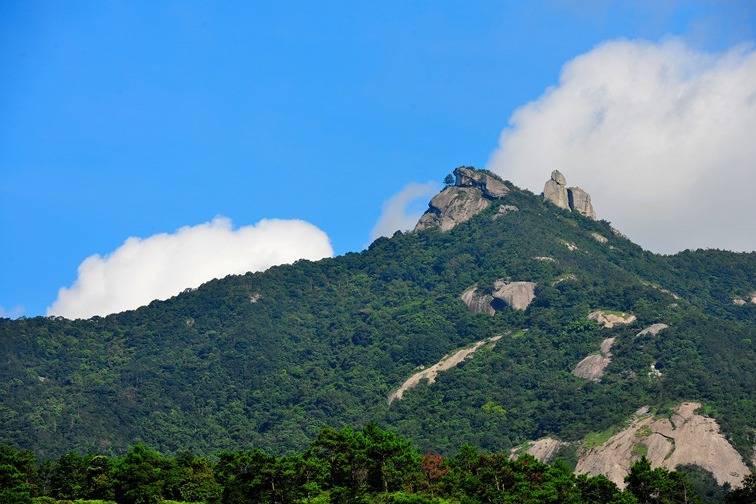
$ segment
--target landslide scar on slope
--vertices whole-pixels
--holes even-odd
[[[434,383],[438,374],[453,368],[476,352],[480,348],[485,345],[491,343],[495,344],[502,336],[499,335],[476,342],[471,346],[460,349],[444,357],[435,364],[412,375],[397,389],[388,396],[388,401],[389,405],[395,400],[401,400],[405,392],[414,388],[424,379],[430,384]]]

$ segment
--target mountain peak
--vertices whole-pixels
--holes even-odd
[[[457,225],[468,220],[490,206],[492,200],[506,196],[511,190],[504,181],[493,173],[467,166],[460,166],[453,171],[455,181],[454,184],[446,187],[430,201],[428,210],[421,216],[414,230],[419,231],[432,228],[437,228],[444,232],[453,228]]]

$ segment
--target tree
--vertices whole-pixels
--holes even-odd
[[[447,186],[453,185],[455,182],[455,177],[451,174],[447,174],[444,179],[444,184]]]
[[[0,502],[11,504],[25,504],[31,502],[32,485],[36,472],[36,460],[31,452],[16,449],[12,447],[4,445],[0,445]]]
[[[647,457],[643,457],[632,466],[625,480],[628,489],[636,498],[639,504],[683,504],[699,502],[694,492],[682,474],[662,468],[652,469]]]
[[[734,489],[726,495],[725,502],[728,504],[753,504],[756,500],[756,473],[752,472],[751,474],[745,477],[742,487]]]
[[[166,462],[161,454],[140,443],[135,445],[129,450],[124,458],[117,463],[114,469],[114,487],[116,501],[122,504],[156,504],[162,500]]]

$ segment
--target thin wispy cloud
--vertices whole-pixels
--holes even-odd
[[[433,194],[439,190],[439,184],[432,182],[425,183],[410,183],[383,203],[380,217],[372,229],[370,236],[372,241],[381,236],[390,237],[398,230],[405,231],[413,228],[422,214],[427,208],[427,204]]]
[[[25,307],[18,305],[9,308],[3,307],[5,306],[0,306],[0,318],[7,318],[14,319],[24,315],[25,311]]]

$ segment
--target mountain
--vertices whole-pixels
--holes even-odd
[[[71,450],[117,453],[139,439],[169,453],[186,448],[204,452],[250,445],[281,453],[303,448],[323,426],[361,425],[373,420],[411,438],[421,449],[449,452],[468,442],[488,450],[537,450],[556,453],[578,465],[601,467],[607,441],[628,438],[625,458],[649,454],[696,451],[673,443],[663,451],[664,436],[697,440],[697,424],[742,473],[751,464],[756,437],[756,305],[749,301],[756,286],[756,254],[703,249],[665,256],[642,250],[604,221],[598,221],[589,196],[579,188],[567,188],[562,174],[553,174],[543,198],[485,171],[459,168],[454,182],[435,197],[414,231],[376,240],[367,250],[317,262],[306,261],[212,281],[174,297],[129,312],[85,320],[44,317],[0,321],[0,441],[27,448],[46,458]],[[682,463],[697,461],[701,454],[682,457]]]

